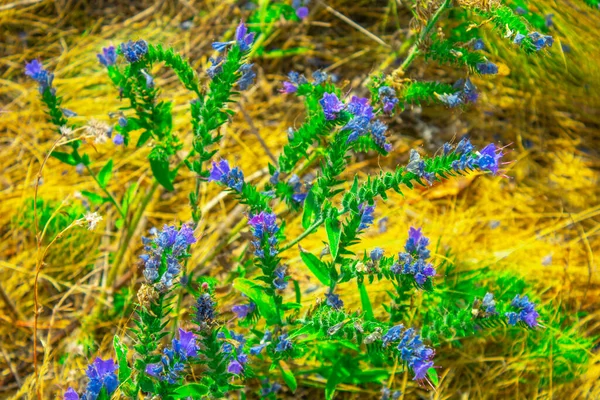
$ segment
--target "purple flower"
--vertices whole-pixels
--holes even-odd
[[[535,47],[536,47],[536,51],[542,50],[545,47],[550,47],[552,46],[554,41],[552,37],[547,35],[541,35],[541,34],[537,32],[533,32],[528,34],[528,36],[532,41]]]
[[[468,154],[472,152],[474,148],[473,146],[467,137],[463,137],[460,141],[456,147],[455,152],[457,154]]]
[[[275,256],[278,252],[276,245],[278,241],[276,234],[280,230],[276,222],[276,215],[272,213],[262,211],[258,214],[250,217],[248,222],[252,229],[253,234],[256,239],[252,242],[255,248],[255,255],[260,258],[265,258],[265,250],[267,250],[270,256]]]
[[[297,17],[301,19],[305,19],[308,15],[309,13],[309,9],[306,7],[301,7],[297,9],[296,12]]]
[[[494,295],[491,293],[486,293],[482,301],[482,307],[484,307],[486,313],[492,315],[497,314],[495,306],[496,306],[496,303],[494,299]]]
[[[275,352],[284,352],[292,349],[293,345],[290,339],[288,339],[288,335],[289,334],[285,333],[281,335],[280,335],[278,339],[278,342],[275,349]]]
[[[123,135],[119,134],[116,134],[112,139],[114,144],[117,145],[123,145],[124,143],[124,139]]]
[[[137,62],[143,58],[148,52],[148,44],[143,40],[139,40],[134,42],[130,40],[130,41],[121,44],[121,51],[124,56],[129,63],[133,63]]]
[[[232,307],[232,311],[236,314],[237,318],[242,319],[246,317],[256,309],[256,305],[252,302],[248,303],[250,304],[240,305],[236,305]]]
[[[364,205],[364,203],[359,205],[359,210],[361,217],[359,226],[358,231],[364,230],[370,226],[374,221],[374,215],[375,205]]]
[[[196,344],[196,336],[193,332],[189,331],[179,328],[179,340],[173,339],[172,343],[173,347],[173,351],[178,354],[184,360],[190,357],[197,357],[198,346]]]
[[[376,145],[388,152],[392,150],[391,144],[387,142],[387,138],[385,134],[387,130],[387,126],[379,120],[376,120],[369,125],[369,129],[371,134],[371,137]]]
[[[508,318],[508,323],[514,326],[517,322],[522,321],[531,328],[536,328],[539,324],[537,320],[540,314],[535,310],[535,304],[529,301],[527,296],[521,297],[517,294],[511,303],[512,307],[519,309],[518,313],[513,312],[509,312],[504,315]]]
[[[111,45],[111,46],[103,48],[101,53],[97,54],[97,57],[100,63],[106,67],[112,66],[116,64],[117,56],[116,52],[115,47]]]
[[[313,86],[315,86],[319,85],[327,80],[328,76],[329,75],[325,72],[320,70],[317,70],[312,73],[313,83],[312,81]]]
[[[100,392],[103,387],[105,388],[108,394],[110,394],[114,392],[118,386],[119,382],[116,373],[115,373],[118,367],[112,359],[103,360],[100,358],[96,358],[93,363],[89,365],[86,371],[89,381],[84,398],[95,398]]]
[[[209,176],[208,181],[214,181],[219,182],[226,185],[231,189],[239,193],[241,193],[244,183],[244,178],[243,174],[239,168],[235,168],[231,169],[227,160],[222,159],[218,163],[214,161],[212,163],[212,169]]]
[[[428,370],[433,367],[434,363],[431,361],[426,361],[418,360],[413,363],[412,369],[413,369],[414,376],[413,380],[422,380],[426,378]]]
[[[373,113],[373,107],[369,104],[369,100],[366,98],[361,98],[353,96],[350,102],[347,107],[347,110],[356,117],[364,117],[369,119],[369,120],[373,118],[374,114]]]
[[[476,68],[479,73],[485,75],[490,75],[497,74],[498,72],[498,66],[493,63],[488,61],[488,62],[476,64]]]
[[[395,342],[399,340],[403,329],[404,329],[404,325],[400,324],[389,329],[382,337],[383,345],[385,348],[390,343]]]
[[[323,109],[325,116],[326,120],[334,120],[337,118],[337,114],[344,109],[344,104],[340,101],[335,93],[324,93],[322,98],[319,102]]]
[[[76,391],[72,388],[70,386],[64,394],[64,400],[80,400],[80,398]]]
[[[241,21],[236,30],[235,40],[243,53],[249,50],[253,42],[254,38],[254,33],[247,33],[247,29],[246,25]]]
[[[162,363],[152,363],[147,365],[145,371],[147,374],[156,378],[159,378],[162,373],[164,369]]]
[[[405,253],[398,253],[398,262],[390,268],[391,272],[395,274],[413,275],[416,283],[421,286],[425,284],[429,278],[435,276],[436,272],[435,267],[426,261],[430,258],[430,252],[427,247],[429,243],[429,239],[423,236],[421,229],[409,228],[409,236],[405,244]]]
[[[432,359],[435,353],[432,349],[424,345],[418,334],[416,334],[414,328],[410,328],[405,330],[402,334],[397,336],[402,336],[399,344],[397,348],[401,354],[401,359],[407,363],[409,367],[413,370],[414,376],[413,380],[420,380],[425,379],[428,370],[434,366]]]
[[[39,84],[39,90],[42,95],[46,90],[51,88],[54,75],[43,68],[43,67],[40,61],[35,59],[25,65],[25,74],[34,80]],[[54,92],[51,93],[54,95]],[[55,89],[51,89],[52,91]]]
[[[243,366],[238,360],[232,359],[229,364],[227,370],[230,373],[238,375],[243,373]]]
[[[495,145],[492,143],[485,147],[479,152],[478,157],[477,164],[481,170],[485,170],[490,171],[494,174],[497,174],[499,170],[499,161],[503,155],[501,149],[496,149]]]
[[[283,88],[281,91],[284,93],[290,94],[291,93],[295,93],[297,90],[297,86],[290,82],[286,81],[284,82],[283,83]]]

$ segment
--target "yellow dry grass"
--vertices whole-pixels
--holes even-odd
[[[554,13],[556,45],[548,56],[526,57],[496,38],[492,60],[501,62],[501,77],[473,79],[483,94],[478,105],[465,113],[434,107],[405,113],[392,124],[391,133],[396,152],[386,159],[368,158],[355,161],[347,175],[373,173],[380,164],[386,170],[406,161],[406,150],[421,144],[430,153],[446,139],[468,133],[478,143],[494,140],[512,144],[506,178],[472,176],[405,193],[378,204],[377,217],[389,217],[388,231],[368,233],[357,250],[381,246],[391,253],[401,248],[409,225],[421,225],[435,244],[440,238],[443,250],[450,249],[460,262],[472,269],[484,267],[513,271],[532,282],[543,300],[543,308],[564,304],[572,312],[586,312],[580,321],[581,335],[598,335],[600,284],[597,271],[600,245],[599,159],[600,137],[600,34],[597,23],[600,13],[589,9],[580,0],[567,4],[547,0],[534,2],[542,14]],[[233,1],[161,1],[122,5],[111,2],[88,5],[84,1],[6,1],[0,8],[0,32],[4,41],[0,63],[0,170],[0,285],[7,298],[0,302],[0,398],[34,398],[35,394],[32,363],[33,287],[36,264],[47,241],[38,249],[31,223],[24,229],[13,222],[23,216],[26,200],[33,198],[37,173],[56,136],[46,122],[35,85],[20,74],[25,61],[40,56],[56,74],[55,84],[65,107],[79,112],[74,121],[82,123],[91,118],[107,121],[107,113],[118,109],[121,103],[94,55],[101,47],[136,37],[173,46],[190,58],[198,71],[206,67],[211,42],[236,24],[241,15]],[[117,217],[114,209],[106,205],[99,210],[104,219],[94,233],[75,226],[50,246],[39,277],[40,392],[44,398],[54,398],[69,385],[81,385],[87,347],[104,356],[110,355],[114,333],[123,335],[129,315],[98,316],[97,309],[110,310],[115,299],[105,280],[122,233],[114,228]],[[236,163],[255,184],[265,181],[268,156],[255,135],[257,131],[275,155],[286,141],[285,129],[301,124],[303,110],[297,100],[274,94],[286,72],[319,58],[334,65],[328,69],[349,80],[348,87],[358,90],[369,72],[389,63],[389,48],[317,4],[308,23],[276,28],[270,40],[280,47],[307,46],[309,53],[285,59],[255,57],[259,83],[243,94],[240,110],[224,128],[219,155]],[[548,359],[485,357],[485,349],[476,340],[457,358],[441,363],[441,385],[431,398],[600,398],[600,356],[590,348],[589,372],[572,383],[537,388],[519,386],[519,376],[531,368],[551,376],[553,361],[550,353]],[[187,268],[222,279],[235,265],[230,256],[242,253],[239,231],[245,231],[243,210],[215,185],[203,185],[201,203],[205,215],[196,232],[201,238]],[[193,175],[184,171],[172,194],[159,189],[149,202],[125,258],[122,286],[133,292],[140,277],[136,259],[140,252],[140,236],[150,227],[190,219],[186,195],[194,185]],[[146,159],[149,149],[116,148],[110,144],[85,147],[99,165],[112,156],[116,171],[108,189],[120,199],[130,183],[139,182],[142,193],[134,199],[134,210],[153,181]],[[410,15],[395,2],[333,1],[326,3],[394,48],[399,48],[398,35],[382,34],[382,24],[406,26]],[[51,159],[44,168],[37,197],[64,203],[64,208],[81,201],[78,192],[96,189],[90,177]],[[175,130],[188,147],[191,141],[187,107],[189,98],[172,74],[160,73],[156,84],[163,89],[162,97],[175,101]],[[410,75],[451,81],[444,69],[419,63]],[[310,279],[300,262],[296,248],[284,255],[293,276],[300,280]],[[303,247],[316,253],[322,249],[322,233],[301,241]],[[217,292],[223,308],[236,298],[227,284]],[[300,234],[298,218],[288,221],[287,238]],[[341,292],[350,307],[359,307],[351,288]],[[365,398],[369,395],[346,385],[347,398]],[[189,30],[180,30],[179,23],[194,15],[194,26]],[[324,294],[320,289],[302,300],[307,304]],[[307,387],[322,384],[317,378],[300,381]],[[191,305],[186,301],[178,318],[184,319]],[[560,43],[570,46],[570,53],[562,53]],[[417,394],[410,386],[406,399]]]

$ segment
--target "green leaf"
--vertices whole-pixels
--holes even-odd
[[[329,243],[330,252],[334,260],[336,259],[338,254],[340,242],[341,234],[340,223],[337,217],[331,217],[326,219],[325,224],[326,232],[328,237]]]
[[[169,164],[168,160],[162,157],[151,157],[150,160],[151,169],[156,180],[164,187],[169,191],[173,191],[174,189],[173,185],[170,178],[169,171]]]
[[[310,270],[321,283],[327,286],[330,286],[330,281],[326,265],[314,255],[312,253],[301,251],[300,255],[302,259],[307,266]]]
[[[326,400],[332,400],[334,396],[337,385],[341,382],[343,376],[339,368],[332,368],[326,384],[325,391],[325,396]]]
[[[264,292],[264,288],[248,279],[242,278],[238,278],[234,280],[233,286],[252,300],[256,305],[261,315],[266,319],[268,324],[277,324],[280,320],[280,316],[277,314],[275,304],[273,298],[269,296]]]
[[[109,199],[98,194],[83,190],[85,191],[81,191],[81,194],[88,198],[89,201],[94,204],[100,205],[104,203],[109,201]]]
[[[74,166],[78,164],[78,163],[74,156],[71,154],[63,152],[53,151],[51,154],[51,156],[66,164]]]
[[[437,370],[434,368],[429,368],[427,372],[427,374],[429,378],[433,385],[437,387],[439,383],[439,379],[438,377]]]
[[[115,335],[113,341],[113,345],[117,356],[118,366],[119,364],[118,373],[118,377],[121,384],[127,381],[131,375],[131,369],[127,361],[127,354],[128,350],[126,346],[120,342],[119,336]]]
[[[197,383],[188,383],[188,384],[181,386],[174,390],[172,396],[174,399],[178,399],[190,397],[194,399],[198,399],[208,394],[209,390],[207,386]]]
[[[135,183],[129,186],[122,200],[122,209],[124,213],[127,213],[129,206],[130,205],[136,191],[137,191],[138,185],[139,184]]]
[[[304,229],[308,229],[313,222],[316,216],[320,210],[319,206],[316,201],[316,198],[312,190],[310,190],[304,202],[304,207],[302,219],[302,225]]]
[[[97,177],[100,187],[105,188],[106,188],[107,185],[112,175],[113,164],[113,160],[109,158],[109,160],[99,172]]]
[[[295,377],[289,366],[283,360],[279,360],[279,367],[282,373],[283,379],[292,392],[294,394],[297,388],[297,382]]]
[[[371,303],[366,287],[363,282],[357,282],[358,288],[359,290],[362,308],[365,314],[365,318],[370,321],[374,321],[374,315]]]
[[[142,146],[150,139],[151,135],[152,132],[149,130],[145,130],[140,136],[136,145],[138,148]]]

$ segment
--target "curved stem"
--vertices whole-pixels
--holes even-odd
[[[419,46],[427,36],[436,24],[440,17],[446,9],[450,3],[450,0],[445,0],[436,11],[421,31],[416,41],[410,49],[407,57],[399,68],[392,72],[392,77],[399,77],[403,76],[407,68],[411,65],[414,60],[420,53]]]
[[[125,218],[126,216],[119,203],[118,202],[110,192],[102,185],[100,183],[96,175],[93,171],[89,166],[89,165],[84,164],[87,170],[94,180],[105,194],[106,194],[111,202],[116,208],[122,218]]]

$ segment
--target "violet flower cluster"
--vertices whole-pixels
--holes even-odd
[[[456,107],[462,104],[474,103],[478,98],[477,87],[473,84],[469,78],[464,79],[460,79],[452,86],[458,91],[454,93],[436,94],[436,98],[451,108]]]
[[[358,229],[358,231],[362,231],[372,225],[374,221],[374,215],[375,205],[369,205],[365,203],[359,204],[360,222]]]
[[[395,107],[399,101],[396,95],[396,91],[390,87],[385,85],[378,88],[378,93],[380,100],[383,104],[383,112],[388,114],[392,113]]]
[[[38,83],[39,87],[39,92],[43,95],[46,90],[50,90],[50,93],[54,96],[56,92],[52,85],[54,74],[44,69],[42,64],[39,60],[35,59],[25,64],[25,74],[31,78]]]
[[[229,362],[227,370],[230,373],[238,375],[242,374],[244,371],[244,366],[248,360],[248,355],[243,350],[246,340],[242,334],[237,335],[235,332],[230,330],[230,336],[233,341],[237,342],[237,346],[234,347],[234,345],[228,342],[224,342],[221,348],[223,353],[228,354],[228,358]],[[222,340],[226,339],[225,332],[218,332],[217,337]]]
[[[226,42],[212,42],[212,48],[220,53],[226,51],[230,46],[237,45],[242,53],[248,52],[251,48],[254,41],[254,32],[248,32],[247,26],[241,21],[236,30],[235,36],[234,40]],[[244,63],[239,67],[238,71],[241,75],[237,82],[238,86],[240,90],[246,90],[253,82],[257,74],[252,70],[253,64]],[[213,58],[210,59],[212,65],[207,72],[209,76],[213,79],[222,72],[222,66],[223,58],[219,57],[215,59]]]
[[[258,214],[250,217],[248,223],[251,227],[255,240],[251,241],[255,248],[255,256],[259,258],[265,258],[265,249],[271,257],[277,255],[278,251],[276,245],[278,242],[276,235],[279,230],[276,220],[276,214],[262,211]]]
[[[516,312],[508,312],[504,315],[508,318],[508,323],[513,326],[519,322],[523,322],[531,328],[535,328],[539,325],[538,320],[539,315],[535,308],[535,304],[528,300],[528,296],[521,297],[517,294],[512,301],[511,306],[519,310]]]
[[[212,298],[209,293],[204,293],[197,297],[195,312],[196,310],[194,321],[201,327],[205,326],[205,324],[209,324],[214,320],[216,315],[215,308],[216,303]]]
[[[102,53],[97,54],[97,57],[101,65],[107,67],[115,65],[117,60],[117,55],[115,47],[111,45],[102,49]]]
[[[149,375],[162,381],[166,381],[171,384],[174,384],[178,381],[180,374],[185,368],[184,362],[190,358],[198,356],[198,347],[196,343],[196,337],[193,332],[189,332],[179,328],[179,339],[172,339],[172,348],[165,348],[161,357],[161,361],[157,363],[148,364],[145,371]]]
[[[188,225],[184,224],[179,231],[173,226],[165,225],[162,231],[158,232],[154,227],[150,232],[155,236],[151,239],[147,238],[143,238],[144,248],[146,252],[140,257],[144,263],[144,269],[143,274],[149,284],[153,284],[161,291],[167,291],[173,284],[173,280],[180,271],[181,267],[179,262],[186,254],[188,247],[192,244],[196,242],[192,228]]]
[[[104,387],[109,396],[116,390],[119,384],[118,378],[116,374],[118,367],[112,359],[103,360],[100,358],[96,358],[88,367],[86,370],[86,374],[89,380],[86,390],[81,396],[72,388],[68,388],[64,395],[64,400],[96,400]]]
[[[389,269],[395,274],[412,275],[416,283],[421,286],[423,285],[436,274],[436,270],[432,264],[428,262],[431,253],[427,247],[429,243],[429,239],[422,234],[421,228],[417,229],[412,226],[409,230],[409,236],[405,244],[405,252],[398,253],[398,261]]]
[[[148,52],[148,43],[144,40],[133,41],[129,41],[121,44],[120,47],[121,52],[126,59],[130,63],[134,63],[140,61]],[[102,63],[102,60],[99,61]]]
[[[434,350],[423,344],[419,334],[416,333],[414,328],[409,328],[404,331],[404,326],[400,324],[389,329],[382,337],[383,347],[386,347],[392,343],[399,341],[397,348],[400,352],[401,359],[413,370],[414,376],[413,380],[422,380],[426,378],[427,372],[434,364],[432,360],[435,354]]]
[[[244,185],[244,176],[241,170],[237,167],[232,169],[229,164],[227,160],[222,159],[218,163],[214,161],[212,163],[212,169],[209,176],[208,180],[210,181],[219,182],[223,184],[236,192],[241,193]]]
[[[293,0],[292,2],[292,6],[296,12],[296,16],[301,19],[305,19],[308,16],[309,12],[308,5],[310,2],[310,0]]]
[[[256,309],[256,304],[252,302],[249,302],[251,303],[240,305],[236,305],[232,307],[232,310],[236,315],[238,319],[242,319],[247,317],[250,314]]]
[[[452,164],[452,168],[456,171],[463,171],[472,170],[478,168],[484,171],[489,171],[494,174],[498,174],[500,165],[500,160],[503,155],[502,149],[498,149],[493,143],[489,144],[480,151],[473,155],[474,147],[467,138],[463,138],[458,144],[454,150],[454,153],[461,156],[459,160],[455,160]],[[444,153],[447,154],[452,151],[452,146],[449,144],[444,144]]]

